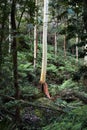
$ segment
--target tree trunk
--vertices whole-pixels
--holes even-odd
[[[45,83],[46,79],[46,74],[47,60],[47,30],[48,16],[48,0],[44,0],[44,13],[43,26],[43,46],[42,59],[42,68],[41,73],[40,82]]]
[[[37,43],[38,45],[37,41],[38,43],[37,38],[37,25],[35,25],[34,28],[34,68],[36,68],[36,63],[37,51]]]
[[[11,53],[11,47],[12,43],[11,38],[11,15],[9,13],[9,48],[8,52]]]
[[[18,30],[20,27],[21,21],[24,13],[25,11],[25,10],[28,0],[26,0],[22,11],[20,16],[17,28]]]
[[[83,0],[84,5],[84,9],[83,18],[86,31],[87,33],[87,0]]]
[[[66,33],[64,36],[64,55],[66,59]]]
[[[35,12],[35,20],[34,33],[34,69],[36,66],[36,62],[37,50],[37,43],[38,45],[37,41],[38,43],[37,38],[37,22],[36,24],[37,20],[37,12]],[[37,0],[36,1],[36,7],[37,5]]]
[[[48,90],[48,86],[46,82],[46,75],[47,61],[47,31],[48,17],[48,0],[44,0],[44,14],[43,27],[43,47],[42,60],[42,68],[41,73],[40,82],[42,86],[41,85],[42,89],[42,90],[46,96],[50,99],[50,95]]]
[[[2,65],[2,34],[1,32],[0,39],[0,75],[1,77]],[[2,31],[2,28],[1,29]],[[1,78],[0,77],[0,79],[1,79]]]
[[[78,63],[78,45],[77,47],[79,40],[78,35],[76,35],[76,60]]]
[[[2,39],[0,35],[0,84],[2,81]],[[1,89],[1,84],[0,87]]]
[[[7,18],[7,14],[6,10],[7,6],[7,1],[5,1],[4,6],[2,9],[3,16],[2,17],[0,27],[1,30],[0,35],[0,77],[2,77],[1,74],[2,76],[2,63],[3,61],[2,52],[3,54],[2,49],[2,45],[4,38],[4,37],[5,23]],[[1,82],[1,78],[0,79]]]
[[[57,55],[57,33],[55,33],[55,58]]]
[[[13,41],[12,45],[13,55],[13,73],[14,83],[15,95],[15,99],[17,99],[18,101],[19,97],[19,91],[18,80],[18,76],[17,63],[17,47],[16,34],[16,24],[15,17],[16,13],[15,15],[16,7],[16,0],[13,0],[12,2],[11,15],[11,23],[13,34]],[[19,121],[20,117],[20,111],[18,105],[16,108],[15,116],[15,120],[18,121]]]

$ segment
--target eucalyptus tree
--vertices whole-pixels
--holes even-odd
[[[8,9],[10,10],[9,13],[8,19],[9,29],[9,47],[8,52],[11,53],[11,48],[12,42],[11,29],[11,8]],[[11,6],[11,0],[8,1],[10,6]]]
[[[48,25],[47,27],[48,21],[48,6],[49,0],[44,0],[44,11],[43,24],[43,47],[42,60],[42,66],[41,73],[40,82],[42,86],[42,88],[44,92],[48,98],[51,98],[48,90],[48,86],[46,82],[46,75],[47,61],[47,29]]]
[[[75,0],[77,1],[71,0],[56,0],[54,4],[54,2],[55,1],[51,0],[51,4],[50,5],[52,6],[52,10],[53,18],[57,17],[56,18],[60,21],[60,26],[61,24],[63,28],[60,32],[60,34],[63,34],[64,36],[64,52],[66,56],[66,47],[68,47],[69,39],[74,38],[76,38],[76,58],[78,61],[78,44],[80,40],[83,33],[83,22],[82,18],[83,8],[82,0]],[[85,13],[85,17],[86,15],[87,13]],[[78,39],[77,37],[78,35]]]
[[[36,4],[35,13],[34,26],[34,69],[36,66],[37,53],[38,43],[38,38],[40,38],[40,42],[42,41],[41,37],[42,39],[42,34],[39,33],[39,36],[38,34],[38,30],[39,32],[41,31],[42,33],[42,20],[43,14],[42,16],[43,12],[43,4],[44,2],[40,0],[35,0],[35,6]]]
[[[37,36],[37,11],[35,11],[35,19],[34,32],[34,69],[36,66],[36,61],[37,49],[37,41],[38,43],[37,39],[38,41]],[[36,0],[36,3],[35,3],[37,7],[37,2],[38,4],[37,0]]]
[[[63,1],[59,0],[56,0],[55,2],[52,0],[50,2],[50,7],[52,8],[51,13],[52,13],[52,17],[54,20],[54,22],[55,20],[57,24],[56,25],[56,32],[57,34],[60,33],[58,29],[60,27],[57,27],[62,25],[64,28],[64,33],[63,31],[64,39],[64,44],[63,45],[65,58],[66,56],[66,30],[67,26],[66,28],[67,24],[66,26],[67,20],[67,11],[68,1],[67,0],[65,1],[61,0]]]
[[[11,31],[11,15],[9,13],[9,47],[8,52],[11,53],[11,48],[12,42],[11,38],[12,40]]]
[[[57,33],[55,31],[55,59],[57,55]]]

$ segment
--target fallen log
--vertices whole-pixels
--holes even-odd
[[[83,92],[79,92],[75,90],[70,89],[68,90],[63,90],[60,94],[60,95],[62,99],[68,101],[66,102],[70,101],[69,102],[77,100],[79,100],[83,101],[83,103],[87,104],[87,93]]]
[[[75,91],[72,93],[76,96],[75,97],[79,98],[79,100],[83,101],[83,103],[87,104],[87,93],[83,92],[79,92]]]

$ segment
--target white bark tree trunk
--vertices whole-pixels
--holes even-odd
[[[8,52],[11,53],[11,46],[12,42],[11,37],[11,15],[9,13],[9,48]]]
[[[55,33],[55,58],[57,55],[57,33]]]
[[[84,57],[84,65],[87,66],[87,52],[86,55]]]
[[[78,63],[78,46],[77,45],[79,41],[78,35],[76,35],[76,60]]]
[[[34,29],[34,69],[36,66],[36,61],[37,49],[37,24],[35,24]],[[35,12],[35,23],[37,19],[37,12]],[[36,1],[36,7],[37,5],[37,0]]]
[[[34,28],[34,68],[36,68],[36,63],[37,51],[37,25],[35,25]]]
[[[84,58],[84,65],[87,66],[87,43],[84,48],[86,52]]]
[[[47,31],[48,17],[48,0],[44,0],[44,12],[43,25],[43,46],[42,59],[42,67],[40,81],[41,83],[45,83],[46,79],[46,75],[47,61]]]
[[[64,55],[66,59],[66,33],[64,36]]]

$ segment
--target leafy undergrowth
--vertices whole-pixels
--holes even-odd
[[[9,68],[5,76],[7,77],[3,77],[3,79],[5,78],[8,84],[8,87],[5,82],[6,87],[1,89],[0,94],[4,95],[0,99],[1,104],[0,119],[0,129],[3,130],[56,130],[86,130],[87,128],[87,105],[84,105],[83,100],[82,100],[74,95],[73,96],[73,91],[75,91],[84,92],[84,88],[83,79],[82,75],[85,75],[84,69],[81,70],[80,68],[81,64],[80,62],[76,63],[75,57],[69,54],[71,53],[67,53],[67,57],[65,58],[62,50],[58,50],[58,55],[55,60],[54,49],[53,47],[49,45],[48,50],[48,56],[47,77],[47,81],[49,89],[50,94],[52,98],[52,100],[47,99],[44,94],[40,93],[42,92],[38,90],[38,85],[40,76],[41,66],[41,45],[39,45],[38,49],[36,70],[33,67],[33,54],[25,52],[18,53],[18,81],[20,88],[20,97],[21,99],[17,101],[13,98],[14,93],[14,89],[12,87],[12,82],[11,77],[12,79],[12,74],[7,78],[8,72],[9,74],[11,73],[10,68],[12,66],[8,66]],[[14,119],[15,107],[17,106],[20,108],[20,112],[21,122],[18,124],[14,124]],[[5,72],[5,70],[6,65],[5,67],[3,67]],[[3,87],[4,85],[4,79],[3,81]],[[10,65],[10,60],[9,63]],[[82,71],[83,70],[83,74]]]
[[[65,115],[61,120],[57,120],[53,121],[50,125],[46,125],[48,126],[42,128],[42,130],[51,130],[49,129],[56,130],[87,130],[87,105],[83,106],[81,106],[73,110]]]

